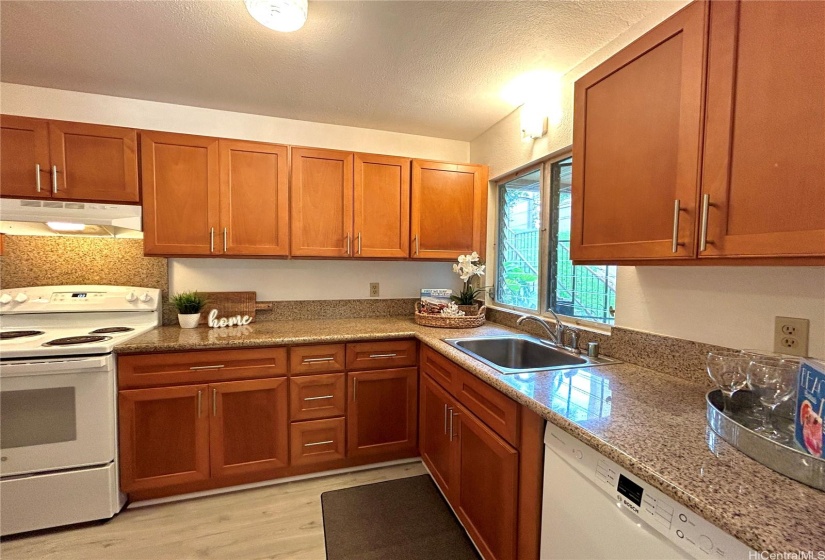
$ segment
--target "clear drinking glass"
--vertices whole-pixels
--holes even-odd
[[[739,352],[725,351],[713,351],[708,353],[706,362],[708,374],[720,389],[723,395],[723,412],[729,413],[731,400],[733,393],[747,386],[747,369],[751,358]]]
[[[800,363],[794,360],[766,357],[754,357],[747,368],[747,382],[749,387],[759,399],[764,408],[764,413],[762,419],[762,425],[754,430],[762,435],[774,439],[781,439],[785,437],[776,430],[772,423],[772,414],[776,407],[791,397],[795,392]]]

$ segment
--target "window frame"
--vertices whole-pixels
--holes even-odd
[[[538,311],[503,303],[495,298],[497,286],[489,291],[488,296],[492,301],[492,307],[527,314],[534,314],[555,324],[555,320],[549,309],[551,287],[549,285],[552,262],[549,256],[553,233],[552,229],[553,207],[556,202],[552,192],[552,165],[572,157],[572,147],[567,147],[537,162],[496,179],[494,183],[495,206],[495,224],[494,250],[495,268],[494,278],[497,285],[502,253],[499,244],[500,239],[501,209],[500,205],[501,185],[540,169],[540,187],[541,221],[539,231],[539,246]],[[610,334],[614,325],[607,323],[558,314],[563,324],[586,328],[590,330]]]

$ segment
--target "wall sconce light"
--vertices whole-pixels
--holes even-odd
[[[521,106],[520,118],[522,139],[526,140],[531,139],[535,140],[544,136],[547,132],[547,122],[546,109],[539,103],[532,101],[528,101]]]

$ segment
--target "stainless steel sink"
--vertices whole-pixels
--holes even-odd
[[[445,339],[446,343],[506,374],[511,374],[538,371],[591,367],[619,362],[605,357],[595,358],[577,354],[557,346],[551,342],[527,335],[507,335],[503,336]]]

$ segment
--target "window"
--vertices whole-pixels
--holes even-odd
[[[591,265],[573,266],[569,255],[570,245],[572,157],[546,162],[504,180],[498,184],[499,216],[495,300],[501,305],[523,310],[546,312],[549,308],[561,315],[584,321],[612,324],[615,304],[616,267]],[[543,201],[549,201],[549,209],[542,208]]]

